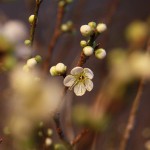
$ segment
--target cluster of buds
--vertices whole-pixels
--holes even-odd
[[[55,66],[52,66],[50,69],[50,74],[53,76],[58,76],[62,75],[62,76],[66,74],[67,66],[66,67],[63,63],[59,63]]]
[[[64,32],[72,32],[73,30],[73,22],[71,21],[67,21],[67,22],[61,25],[61,31]]]
[[[89,37],[90,39],[88,40],[87,41],[85,40],[81,40],[80,45],[83,49],[83,53],[86,54],[84,55],[89,57],[90,56],[94,53],[95,53],[96,58],[101,59],[102,59],[106,56],[106,52],[103,48],[99,48],[99,44],[98,46],[95,41],[95,38],[91,44],[91,41],[90,40],[92,38],[93,38],[97,37],[100,33],[104,32],[107,28],[106,24],[102,23],[97,24],[94,22],[90,22],[86,25],[82,25],[80,29],[81,34],[85,37]]]
[[[58,2],[59,6],[61,6],[62,7],[73,2],[73,0],[59,0],[59,4]]]
[[[41,56],[39,55],[36,56],[27,60],[26,64],[23,66],[23,70],[26,72],[28,72],[33,68],[37,65],[36,64],[40,63],[42,60]]]

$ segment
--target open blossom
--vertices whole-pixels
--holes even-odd
[[[66,76],[64,80],[64,85],[68,87],[70,88],[68,89],[72,90],[74,87],[74,92],[77,96],[81,96],[85,94],[86,90],[89,91],[91,91],[93,88],[93,82],[90,80],[93,79],[94,75],[92,71],[88,68],[76,67],[71,70],[71,74]]]

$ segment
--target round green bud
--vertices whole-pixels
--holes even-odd
[[[106,51],[102,48],[98,49],[95,51],[95,54],[96,58],[101,59],[103,59],[106,55]]]
[[[60,74],[64,74],[66,72],[67,68],[63,63],[58,63],[56,66],[56,71]]]
[[[82,35],[86,37],[91,35],[93,32],[92,28],[88,25],[83,25],[80,27],[80,31]]]
[[[52,66],[50,69],[50,72],[51,76],[58,76],[59,74],[56,70],[56,66]]]
[[[28,20],[30,24],[33,24],[35,17],[35,15],[31,15]]]
[[[69,29],[71,29],[73,26],[73,22],[71,21],[67,21],[67,23],[66,23]]]
[[[66,0],[66,4],[67,2],[68,4],[73,2],[73,0]]]
[[[87,56],[91,56],[92,55],[94,51],[93,47],[89,46],[87,46],[83,48],[83,53]]]
[[[104,32],[107,28],[106,24],[102,23],[99,23],[96,28],[97,32],[100,33]]]
[[[80,42],[80,46],[83,47],[87,46],[87,42],[85,40],[81,40]]]
[[[94,22],[89,22],[88,24],[91,28],[95,29],[93,28],[96,28],[96,23]]]
[[[38,62],[36,63],[40,63],[42,61],[42,57],[40,55],[36,55],[35,58],[35,60]]]
[[[29,44],[30,46],[31,42],[30,40],[26,40],[25,39],[24,44],[28,46]]]

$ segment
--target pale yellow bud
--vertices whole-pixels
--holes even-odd
[[[100,48],[101,49],[97,49],[95,52],[95,54],[96,58],[101,59],[103,59],[106,55],[106,51],[104,49]]]
[[[29,68],[33,68],[37,63],[38,62],[34,59],[36,58],[31,58],[27,60],[27,65]]]
[[[67,32],[69,29],[67,24],[63,24],[61,25],[61,29],[63,32]]]
[[[107,28],[106,24],[102,23],[99,23],[96,28],[96,30],[100,33],[104,32]]]
[[[62,63],[58,63],[56,66],[56,71],[61,74],[64,74],[66,71],[67,67]]]
[[[45,144],[46,146],[50,146],[52,143],[52,139],[50,138],[46,138],[45,140]]]
[[[28,20],[30,24],[33,24],[35,17],[35,15],[31,15]]]
[[[31,41],[29,40],[25,40],[24,43],[26,45],[30,45],[31,43]]]
[[[89,46],[87,46],[83,48],[83,53],[87,56],[91,56],[92,55],[94,51],[93,47]]]
[[[83,41],[80,41],[80,46],[83,47],[87,46],[87,42],[85,40],[81,40]]]
[[[53,76],[58,76],[59,74],[56,70],[56,66],[52,66],[50,69],[50,74]]]
[[[91,28],[95,29],[93,28],[96,28],[96,23],[94,22],[89,22],[88,24]]]
[[[88,25],[83,25],[80,27],[80,31],[82,35],[86,37],[91,35],[93,32],[92,28]]]

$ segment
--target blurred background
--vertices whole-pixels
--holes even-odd
[[[150,76],[150,58],[143,53],[147,50],[147,46],[150,30],[150,0],[73,0],[65,9],[62,24],[72,20],[73,28],[71,32],[61,34],[53,49],[49,63],[51,67],[59,62],[63,62],[70,71],[76,64],[79,58],[81,51],[80,42],[83,38],[80,32],[80,26],[92,21],[97,23],[102,22],[106,23],[108,30],[101,35],[97,40],[101,47],[106,50],[107,54],[106,59],[98,60],[92,55],[88,60],[84,66],[90,68],[94,73],[94,89],[81,97],[77,97],[72,91],[68,91],[63,101],[64,102],[61,115],[61,120],[63,128],[70,141],[84,128],[89,128],[90,132],[82,138],[75,148],[80,150],[117,150],[125,128],[133,101],[137,92],[139,82],[143,76],[147,76],[135,125],[126,150],[150,150],[150,91],[150,86],[149,82]],[[0,150],[38,150],[55,149],[61,142],[56,132],[52,117],[61,102],[62,104],[61,94],[63,90],[63,77],[58,77],[52,78],[49,74],[43,75],[43,67],[42,63],[37,65],[31,74],[22,72],[22,67],[31,56],[40,55],[44,61],[48,53],[49,44],[54,32],[56,21],[58,0],[43,0],[39,12],[35,35],[35,40],[32,48],[24,44],[24,40],[29,39],[30,29],[30,25],[28,21],[29,16],[34,13],[35,4],[35,0],[0,0],[0,137],[2,141],[0,144]]]

